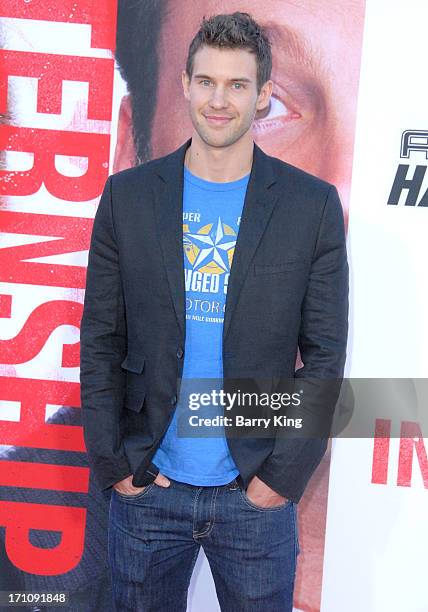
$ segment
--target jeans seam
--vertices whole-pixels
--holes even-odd
[[[193,538],[197,537],[198,539],[207,535],[212,531],[214,525],[213,508],[215,509],[216,498],[217,498],[219,488],[216,487],[211,498],[210,507],[210,519],[208,527],[204,531],[195,533],[193,529]],[[202,490],[198,492],[197,498],[199,494]],[[196,503],[195,508],[196,510]],[[194,523],[195,526],[195,520]]]
[[[292,592],[294,592],[295,582],[297,571],[297,560],[298,556],[297,549],[297,537],[298,539],[297,524],[296,516],[297,510],[296,506],[294,503],[293,511],[293,515],[294,539],[294,573],[292,583]]]
[[[199,488],[196,492],[194,503],[193,513],[193,517],[192,534],[194,540],[196,535],[197,534],[196,529],[197,506],[198,500],[200,495],[202,491],[202,488]]]
[[[297,559],[300,552],[299,536],[298,531],[297,511],[297,507],[295,503],[294,505],[293,512],[294,521],[295,537],[295,556],[296,562],[297,564]]]
[[[210,525],[208,528],[207,532],[202,535],[208,535],[212,530],[214,526],[215,522],[215,514],[216,500],[218,495],[219,489],[220,488],[216,487],[212,497],[211,499],[210,510]]]

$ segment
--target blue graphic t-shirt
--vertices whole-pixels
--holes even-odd
[[[227,183],[210,182],[197,177],[184,166],[183,217],[183,238],[186,298],[186,337],[183,370],[183,379],[202,379],[206,378],[221,379],[223,375],[222,350],[222,338],[225,304],[229,277],[249,176]],[[152,461],[163,474],[179,481],[200,486],[219,486],[233,480],[239,473],[229,451],[223,429],[213,437],[182,437],[177,435],[178,414],[188,415],[189,408],[183,397],[179,398],[174,416]]]

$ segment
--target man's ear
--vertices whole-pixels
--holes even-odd
[[[190,99],[189,86],[190,88],[190,78],[185,69],[182,72],[182,79],[183,91],[185,99],[189,101]]]
[[[113,168],[113,172],[115,172],[132,167],[136,165],[136,153],[133,136],[132,121],[132,112],[131,97],[129,93],[122,98],[120,106],[117,130],[117,139],[114,156]]]
[[[262,86],[259,94],[257,99],[256,108],[257,111],[261,111],[265,109],[269,106],[270,98],[272,94],[273,87],[273,83],[271,80],[267,80]]]

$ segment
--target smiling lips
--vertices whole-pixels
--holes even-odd
[[[208,123],[212,124],[213,125],[225,125],[231,121],[232,117],[223,116],[209,115],[204,115],[204,116]]]

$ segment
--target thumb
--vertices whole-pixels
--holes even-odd
[[[170,482],[168,478],[159,472],[154,482],[158,485],[164,487],[168,487],[170,486]]]

